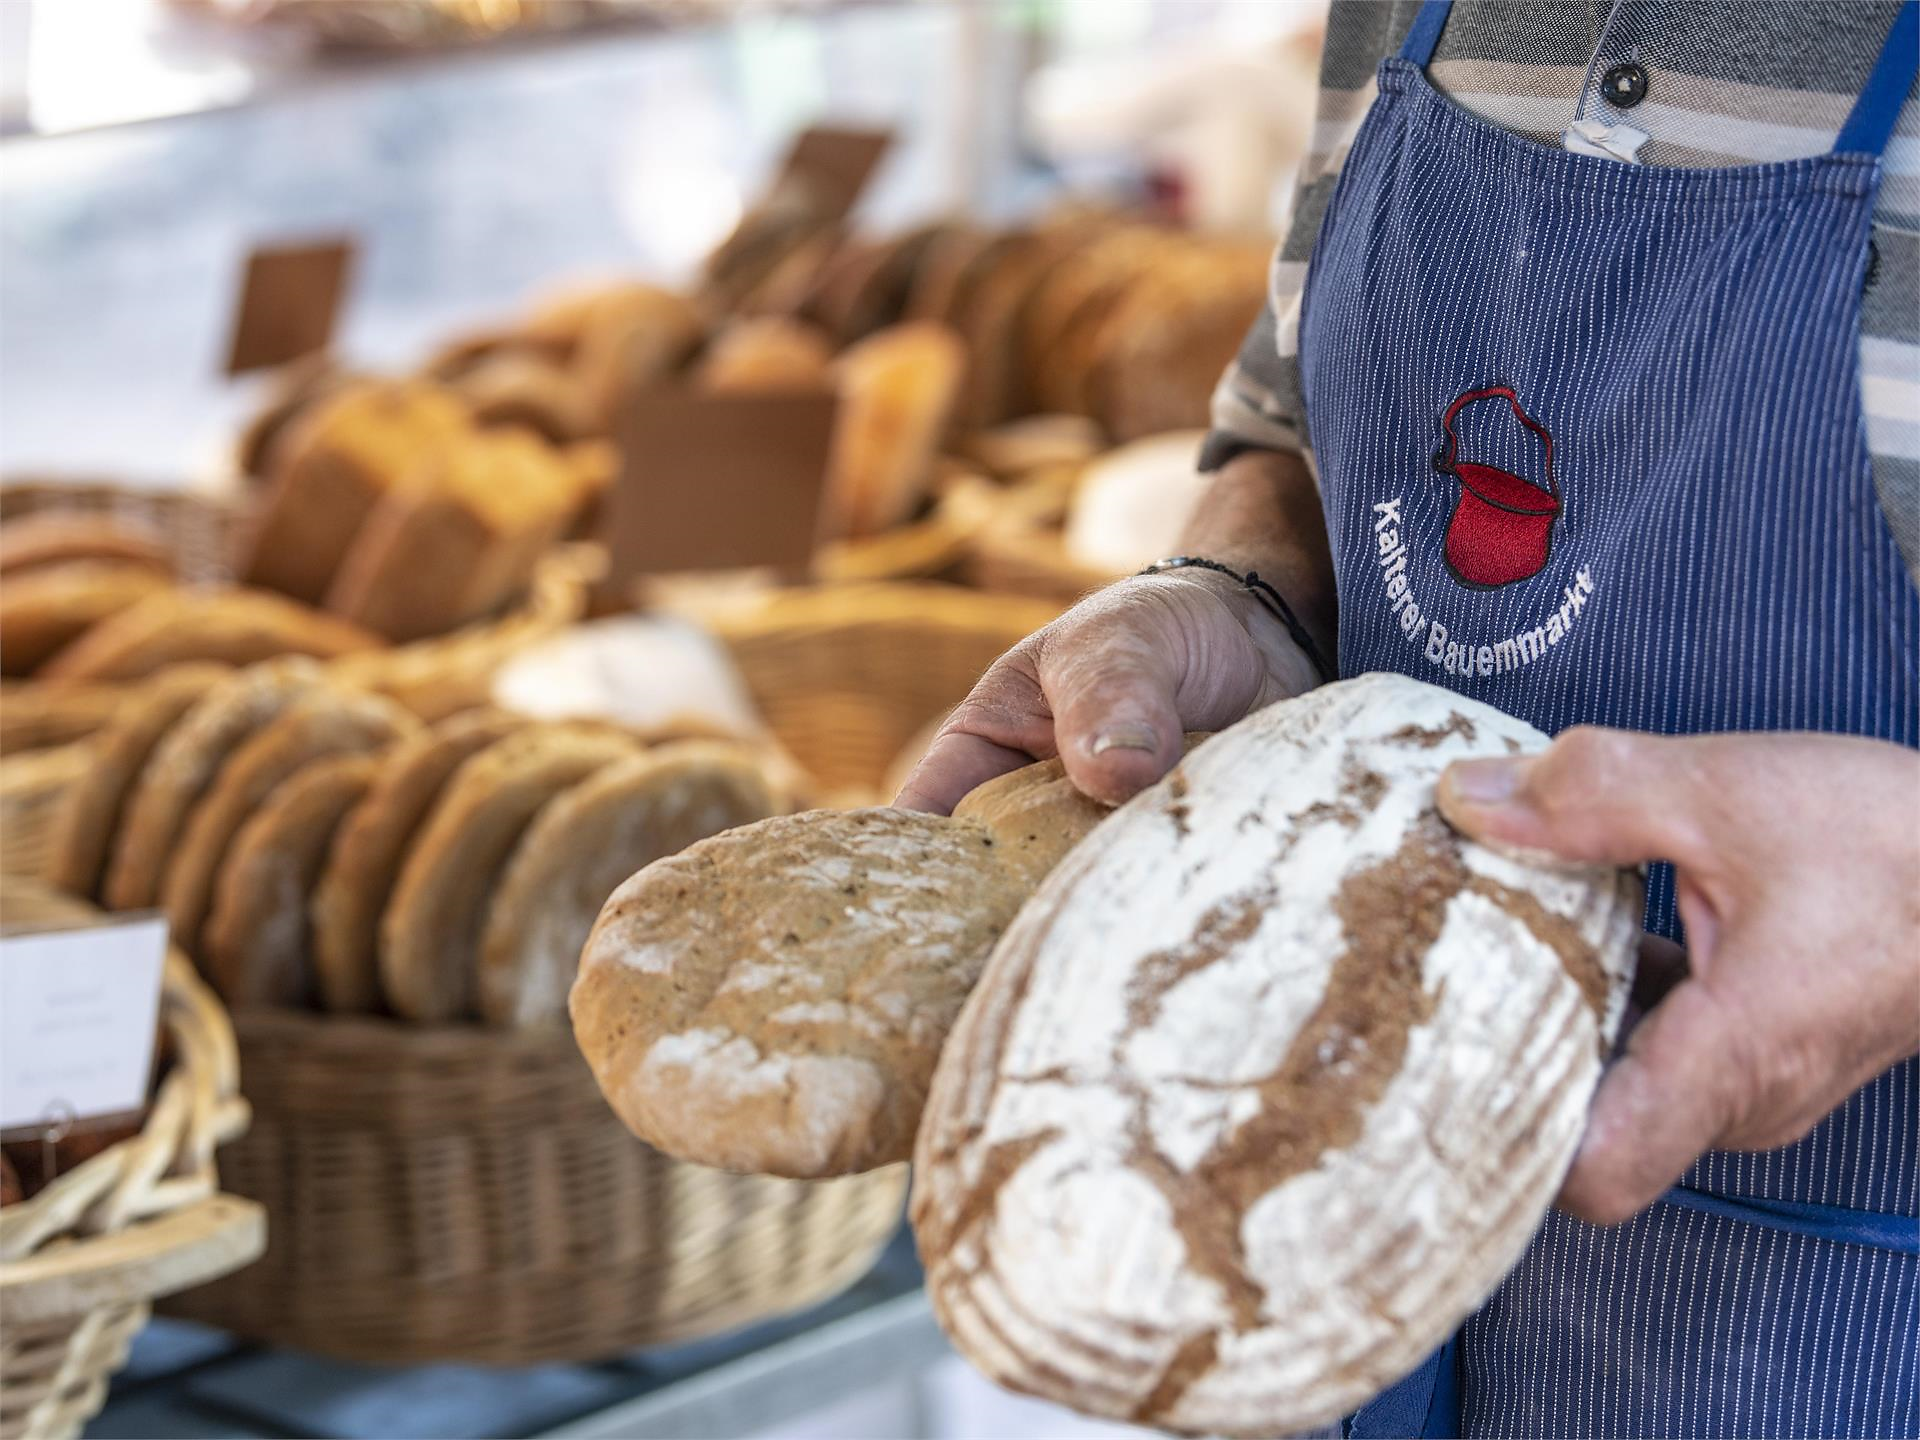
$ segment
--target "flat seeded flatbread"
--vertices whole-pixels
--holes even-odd
[[[1000,941],[942,1054],[917,1139],[912,1219],[936,1316],[959,1350],[996,1382],[1097,1415],[1192,1434],[1256,1437],[1307,1432],[1352,1410],[1428,1356],[1494,1288],[1535,1233],[1575,1152],[1604,1053],[1621,1019],[1642,910],[1638,876],[1614,869],[1526,864],[1463,840],[1434,809],[1434,783],[1452,760],[1541,747],[1547,737],[1491,707],[1402,676],[1366,675],[1266,708],[1216,737],[1115,813],[1049,876]]]
[[[306,659],[292,658],[244,671],[218,684],[180,719],[155,747],[129,797],[101,890],[108,909],[143,909],[157,904],[166,866],[189,813],[233,750],[298,698],[323,682],[320,668]]]
[[[52,826],[45,879],[56,888],[92,901],[97,895],[113,837],[143,767],[165,734],[231,672],[215,665],[186,665],[165,672],[126,701],[94,739],[93,758],[81,777],[66,791]]]
[[[174,943],[190,955],[199,955],[199,934],[218,873],[235,833],[279,785],[308,763],[336,754],[366,754],[382,749],[415,730],[419,723],[406,711],[383,696],[324,687],[302,697],[236,749],[192,811],[166,871],[160,897]]]
[[[205,971],[214,987],[229,1004],[304,1007],[311,1003],[313,987],[308,900],[331,840],[342,818],[365,792],[378,765],[369,755],[341,754],[313,761],[276,788],[237,831],[221,868],[204,934]]]
[[[380,926],[379,959],[383,988],[395,1012],[409,1019],[438,1024],[473,1014],[480,938],[486,909],[512,850],[543,804],[598,770],[637,753],[636,743],[610,732],[554,726],[527,730],[498,742],[463,764],[440,796],[406,859]]]
[[[568,992],[593,923],[612,891],[633,872],[696,841],[775,813],[776,797],[757,761],[741,747],[695,741],[677,744],[608,765],[540,809],[511,856],[488,907],[481,939],[478,993],[481,1018],[494,1025],[519,1026],[564,1020]]]
[[[379,1008],[381,996],[377,951],[379,924],[408,848],[446,783],[466,760],[528,724],[524,718],[493,709],[460,714],[397,744],[382,760],[372,786],[340,826],[312,898],[313,957],[321,1006],[333,1012],[368,1012]]]
[[[577,1040],[610,1104],[634,1133],[676,1158],[743,1172],[814,1178],[865,1171],[907,1158],[939,1051],[993,944],[1031,890],[1040,855],[1063,832],[1090,830],[1106,812],[1053,785],[1058,769],[1044,764],[1003,780],[976,807],[983,818],[934,816],[891,808],[812,812],[770,819],[726,832],[648,866],[614,892],[589,938],[569,1004]]]

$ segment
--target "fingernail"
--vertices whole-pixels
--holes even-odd
[[[1524,767],[1530,761],[1517,757],[1497,757],[1457,761],[1446,771],[1445,782],[1455,799],[1477,806],[1496,806],[1508,803],[1519,793],[1524,775]]]
[[[1123,723],[1111,726],[1099,732],[1091,742],[1090,753],[1095,757],[1114,749],[1136,750],[1151,753],[1158,749],[1157,737],[1151,728],[1141,724]]]

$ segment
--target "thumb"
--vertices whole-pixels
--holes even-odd
[[[1057,752],[1076,788],[1095,799],[1117,805],[1162,777],[1181,757],[1184,729],[1176,704],[1178,678],[1172,658],[1149,637],[1107,632],[1080,645],[1051,646],[1042,655],[1038,673],[1055,721]]]
[[[1682,982],[1631,1033],[1626,1051],[1607,1071],[1594,1097],[1581,1145],[1557,1202],[1560,1209],[1595,1224],[1615,1224],[1632,1217],[1655,1200],[1732,1125],[1739,1108],[1740,1036],[1709,988],[1695,982]]]
[[[1689,864],[1706,856],[1699,834],[1700,821],[1711,800],[1691,741],[1581,726],[1564,732],[1549,748],[1536,754],[1455,761],[1440,778],[1436,799],[1443,816],[1459,831],[1497,850],[1584,863],[1630,865],[1657,859]]]

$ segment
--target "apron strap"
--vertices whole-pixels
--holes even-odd
[[[1400,52],[1400,57],[1424,69],[1431,58],[1446,22],[1453,0],[1424,0]]]
[[[1684,1208],[1828,1241],[1920,1256],[1920,1221],[1909,1215],[1866,1211],[1810,1203],[1757,1199],[1731,1199],[1676,1184],[1661,1197],[1664,1201]]]
[[[1834,153],[1858,153],[1878,157],[1884,152],[1920,66],[1920,0],[1904,0],[1872,70],[1834,144]]]
[[[1359,1409],[1342,1423],[1342,1435],[1353,1440],[1407,1440],[1411,1437],[1434,1437],[1438,1440],[1451,1440],[1461,1434],[1458,1374],[1458,1333],[1407,1376]]]

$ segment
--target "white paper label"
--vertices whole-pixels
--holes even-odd
[[[129,923],[0,937],[0,1129],[40,1126],[63,1117],[80,1119],[135,1111],[145,1103],[152,1062],[167,934],[165,920],[151,917]]]
[[[1572,124],[1563,133],[1563,147],[1571,152],[1637,163],[1637,152],[1649,137],[1646,133],[1626,124],[1609,125],[1600,122],[1580,121]]]

